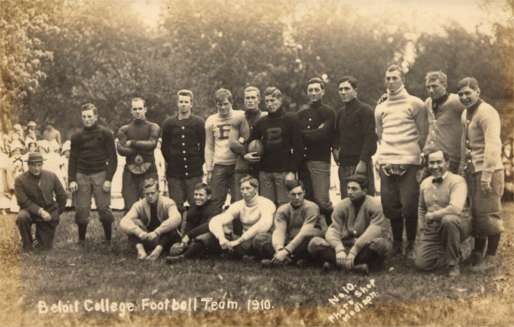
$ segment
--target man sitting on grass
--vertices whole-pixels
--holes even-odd
[[[194,186],[194,202],[190,208],[184,213],[183,232],[182,239],[171,247],[170,252],[170,256],[165,259],[169,263],[174,263],[180,261],[185,258],[191,258],[206,253],[207,247],[214,241],[214,237],[209,231],[209,222],[211,218],[219,214],[221,211],[217,201],[212,200],[212,192],[210,187],[204,183],[199,183]]]
[[[266,234],[272,226],[273,222],[273,218],[276,208],[272,201],[257,194],[259,184],[256,178],[246,176],[241,179],[241,184],[240,188],[243,199],[234,203],[224,212],[216,216],[210,221],[209,226],[210,231],[216,238],[222,250],[230,251],[237,258],[241,258],[245,255],[262,257],[262,246],[267,237]],[[232,223],[234,219],[239,219],[242,225],[242,235],[234,235],[232,231]]]
[[[177,229],[180,225],[181,221],[181,216],[174,201],[167,197],[159,195],[159,186],[158,181],[153,178],[149,178],[144,181],[143,188],[144,198],[135,202],[120,222],[120,229],[128,235],[130,242],[135,244],[137,252],[138,259],[156,260],[160,256],[163,251],[168,251],[171,245],[179,239]],[[148,256],[147,251],[152,251]]]
[[[332,223],[326,232],[325,239],[318,237],[314,238],[309,244],[309,251],[312,255],[320,258],[325,261],[323,265],[324,270],[329,270],[334,265],[349,271],[353,270],[366,273],[370,270],[379,270],[383,268],[385,257],[392,249],[390,222],[384,216],[381,205],[379,200],[367,195],[367,178],[361,175],[354,175],[349,177],[347,186],[348,198],[343,199],[335,206],[332,218]]]
[[[460,257],[460,246],[462,241],[471,234],[471,219],[463,211],[467,195],[467,186],[464,178],[449,171],[450,163],[449,155],[440,150],[433,150],[427,157],[427,165],[431,175],[421,183],[418,214],[419,220],[418,226],[420,227],[419,243],[416,248],[415,264],[420,269],[429,271],[442,267],[449,267],[449,277],[457,277],[460,273],[459,263]]]
[[[260,263],[264,266],[271,266],[285,264],[294,261],[300,265],[302,261],[310,258],[308,251],[307,252],[309,242],[315,237],[324,235],[327,228],[325,217],[320,214],[320,210],[317,204],[311,201],[304,199],[305,195],[305,188],[301,181],[295,180],[286,184],[288,191],[290,202],[283,205],[278,208],[274,219],[274,230],[272,234],[268,234],[268,239],[264,246],[264,251],[267,257],[273,259],[263,259]]]

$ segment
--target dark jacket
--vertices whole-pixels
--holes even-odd
[[[343,166],[355,165],[360,160],[368,162],[375,153],[377,149],[377,139],[375,127],[374,113],[372,107],[356,98],[351,101],[343,105],[336,115],[334,145],[333,147],[341,149],[339,155],[339,164]]]
[[[209,222],[211,218],[221,213],[221,209],[216,201],[208,200],[203,206],[199,207],[194,204],[191,207],[187,212],[186,216],[186,220],[184,233],[191,239],[199,235],[204,234],[209,232]]]
[[[117,157],[113,134],[106,128],[95,124],[90,128],[84,128],[71,136],[71,146],[68,170],[69,181],[75,181],[77,172],[85,174],[91,174],[106,171],[106,180],[111,181],[115,172],[117,165]]]
[[[203,173],[202,168],[204,161],[205,133],[204,120],[197,115],[192,115],[187,119],[180,120],[176,117],[166,119],[162,126],[162,140],[161,151],[167,164],[166,174],[168,177],[181,178],[187,178],[201,176]]]
[[[273,113],[270,113],[257,121],[252,131],[249,141],[257,139],[263,143],[264,151],[260,163],[260,170],[266,172],[297,172],[302,160],[304,149],[300,125],[295,115],[284,113],[282,107]]]
[[[301,125],[304,145],[304,159],[311,161],[321,161],[330,162],[331,145],[333,137],[334,129],[335,112],[329,107],[320,102],[316,102],[309,105],[307,109],[300,110],[297,114]]]
[[[15,194],[20,208],[28,210],[31,214],[38,215],[38,211],[42,208],[50,213],[57,209],[60,214],[65,210],[67,195],[61,183],[58,178],[53,172],[42,170],[40,176],[34,176],[28,171],[18,176],[15,181]]]

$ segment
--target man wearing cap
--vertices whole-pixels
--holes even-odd
[[[342,106],[336,115],[335,130],[335,134],[333,148],[335,160],[339,166],[338,172],[340,184],[340,191],[341,199],[347,197],[347,178],[355,174],[360,174],[366,176],[369,182],[367,190],[370,195],[375,195],[372,158],[377,148],[377,137],[375,131],[375,123],[373,110],[369,104],[361,101],[358,97],[358,82],[356,78],[352,76],[343,76],[338,83],[338,92],[342,102]]]
[[[119,154],[126,157],[126,162],[122,179],[122,194],[125,206],[125,211],[131,208],[133,204],[143,196],[143,183],[146,178],[152,177],[158,180],[157,170],[155,160],[154,151],[157,145],[160,132],[160,127],[156,124],[147,120],[146,115],[147,110],[144,99],[139,97],[134,97],[131,102],[131,112],[133,119],[131,123],[122,126],[118,131],[117,137],[118,137],[117,149]]]
[[[215,93],[215,97],[217,112],[207,118],[205,125],[206,134],[205,153],[205,160],[207,172],[207,180],[212,187],[213,195],[213,199],[221,207],[225,201],[229,188],[231,196],[231,203],[241,199],[237,177],[235,173],[235,166],[238,155],[234,146],[241,148],[240,140],[247,141],[249,134],[249,128],[243,111],[233,109],[233,99],[232,94],[228,89],[220,88]]]
[[[169,198],[159,194],[159,186],[158,181],[153,178],[149,178],[144,181],[143,188],[144,198],[137,201],[130,209],[120,221],[120,229],[128,235],[130,242],[134,244],[137,251],[138,259],[156,260],[163,252],[167,252],[172,244],[179,239],[179,235],[177,231],[181,223],[181,218],[174,201]]]
[[[447,77],[445,73],[441,71],[431,71],[426,74],[425,79],[425,84],[429,97],[426,99],[425,104],[427,111],[429,126],[429,131],[423,151],[424,155],[435,149],[441,149],[449,155],[449,163],[448,169],[454,174],[458,173],[460,160],[462,127],[461,120],[461,115],[465,108],[460,101],[458,95],[447,92]]]
[[[330,217],[332,209],[332,205],[329,198],[330,178],[330,163],[331,147],[334,130],[335,113],[334,110],[321,102],[325,93],[325,82],[320,78],[316,77],[310,79],[307,83],[307,93],[309,100],[308,106],[297,113],[300,122],[303,139],[304,147],[303,163],[299,172],[300,178],[305,183],[306,197],[317,203],[322,213]]]
[[[367,195],[367,178],[361,175],[353,175],[348,178],[347,189],[348,197],[337,203],[333,210],[332,222],[327,231],[324,239],[319,237],[312,240],[309,244],[309,251],[313,256],[318,257],[325,261],[323,269],[329,269],[334,265],[349,270],[357,270],[365,273],[371,270],[379,270],[383,268],[385,259],[392,247],[390,221],[384,217],[379,199]]]
[[[83,128],[71,136],[70,155],[68,169],[69,190],[75,194],[75,221],[78,227],[78,242],[84,242],[86,238],[87,228],[89,221],[92,196],[94,199],[104,231],[105,240],[110,243],[112,235],[112,224],[114,220],[110,207],[111,197],[111,182],[117,166],[117,159],[114,138],[110,130],[97,124],[98,116],[97,108],[91,102],[81,106],[81,116]]]
[[[162,138],[161,151],[166,162],[166,174],[168,185],[169,195],[176,203],[181,212],[184,210],[183,205],[186,200],[192,206],[194,199],[193,194],[195,185],[201,182],[203,173],[202,168],[204,161],[205,135],[204,120],[199,116],[192,114],[193,94],[190,90],[181,90],[177,92],[177,103],[178,111],[176,116],[166,119],[162,126]]]
[[[418,237],[419,241],[416,248],[415,264],[420,269],[429,271],[442,267],[449,268],[449,276],[454,277],[459,275],[460,246],[462,241],[471,234],[471,219],[463,213],[467,195],[467,186],[464,178],[449,171],[450,158],[448,154],[440,150],[435,149],[427,154],[427,166],[431,175],[422,182],[420,188],[420,195],[418,205],[419,233]]]
[[[33,247],[33,239],[31,229],[32,224],[36,224],[36,239],[40,248],[48,250],[52,248],[55,230],[59,222],[59,216],[64,211],[66,203],[66,193],[58,178],[53,172],[47,171],[42,169],[43,161],[42,155],[38,153],[29,153],[28,158],[28,171],[17,177],[15,181],[15,193],[20,209],[16,219],[16,223],[20,233],[23,251],[30,251]]]

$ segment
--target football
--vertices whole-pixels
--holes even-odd
[[[264,152],[264,148],[262,143],[260,140],[256,139],[256,140],[251,141],[248,146],[248,152],[250,153],[255,152],[260,156],[262,156]]]

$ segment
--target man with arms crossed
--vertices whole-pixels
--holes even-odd
[[[156,124],[147,120],[146,115],[147,109],[145,104],[145,100],[139,97],[134,97],[131,102],[131,113],[133,117],[133,121],[127,125],[123,125],[118,131],[118,142],[117,147],[119,154],[126,157],[126,162],[122,179],[122,194],[125,205],[125,210],[131,208],[133,204],[143,196],[143,184],[145,179],[150,177],[158,179],[157,171],[155,162],[154,151],[157,145],[160,132],[160,127]]]
[[[91,102],[81,106],[81,115],[83,128],[71,136],[70,154],[68,165],[69,190],[75,194],[75,219],[78,229],[79,244],[85,242],[91,206],[91,199],[94,198],[100,220],[104,230],[105,241],[110,242],[112,235],[112,225],[114,218],[110,208],[111,198],[111,182],[117,166],[117,158],[114,138],[112,132],[106,128],[98,125],[98,110]]]

